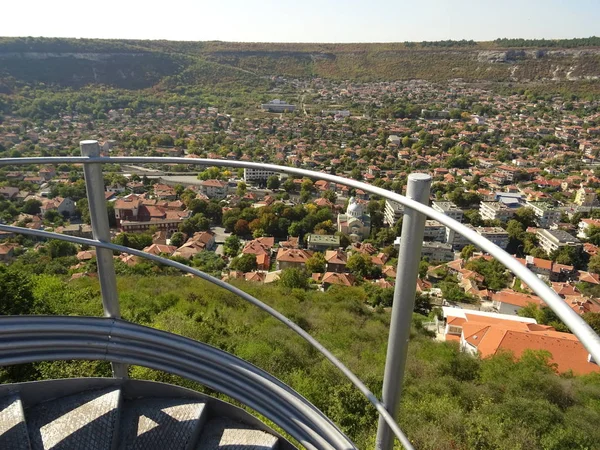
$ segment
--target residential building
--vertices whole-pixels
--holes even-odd
[[[446,215],[459,222],[462,222],[463,216],[463,210],[461,209],[452,202],[443,202],[435,201],[431,203],[433,209]]]
[[[456,307],[457,314],[449,308],[443,308],[447,326],[446,340],[453,340],[458,341],[462,351],[485,358],[507,351],[519,359],[526,350],[544,350],[551,354],[550,361],[556,368],[559,373],[572,372],[579,375],[600,371],[600,367],[592,361],[590,355],[575,335],[568,333],[558,332],[551,326],[538,324],[532,319],[516,317],[508,318],[503,315],[460,310]],[[463,317],[459,316],[461,312]]]
[[[1,196],[5,199],[11,200],[12,199],[16,198],[19,193],[19,189],[17,187],[5,186],[4,187],[0,187],[0,196]]]
[[[4,243],[0,244],[0,262],[10,262],[12,259],[14,255],[14,249],[16,246],[16,244],[7,243]]]
[[[115,215],[118,222],[125,220],[129,221],[133,221],[137,220],[141,203],[141,199],[135,195],[132,195],[119,199],[114,203]]]
[[[593,189],[584,187],[582,184],[580,188],[577,192],[575,199],[575,204],[582,206],[590,207],[596,204],[597,197],[595,192]]]
[[[578,232],[577,237],[585,239],[586,237],[587,239],[587,230],[592,227],[595,227],[600,228],[600,220],[596,219],[581,219],[581,220],[578,225]]]
[[[342,273],[346,272],[347,256],[345,252],[339,249],[334,250],[328,250],[325,252],[326,268],[327,272],[333,272]]]
[[[279,99],[274,99],[265,104],[262,104],[261,107],[264,110],[271,112],[276,112],[280,113],[285,112],[293,112],[297,106],[288,103]]]
[[[535,215],[536,219],[536,223],[538,227],[545,228],[549,228],[554,225],[560,222],[561,212],[557,209],[545,202],[526,202],[526,207],[532,209]]]
[[[483,237],[489,240],[500,248],[505,249],[508,245],[509,241],[509,237],[508,233],[503,228],[499,227],[475,227],[474,230]]]
[[[333,235],[326,235],[310,234],[307,239],[307,249],[314,251],[319,251],[324,252],[328,250],[340,248],[340,237]]]
[[[439,222],[435,220],[425,220],[424,237],[424,241],[429,241],[446,242],[446,227]]]
[[[463,215],[463,211],[459,208],[452,202],[443,202],[433,201],[432,204],[432,208],[437,211],[442,213],[462,223]],[[446,230],[446,242],[452,244],[455,239],[455,232],[448,227]]]
[[[155,228],[160,231],[166,231],[169,236],[178,230],[179,224],[183,221],[185,217],[174,217],[172,218],[159,219],[147,221],[136,221],[122,220],[120,224],[121,230],[125,232],[144,232],[148,231],[152,228]]]
[[[515,213],[516,209],[509,206],[502,202],[480,202],[480,209],[479,213],[481,218],[484,220],[498,220],[503,223],[508,221]]]
[[[404,206],[397,202],[390,200],[386,199],[385,203],[384,214],[384,223],[390,226],[395,225],[398,220],[403,217],[404,211]]]
[[[554,251],[564,246],[577,247],[581,247],[581,242],[577,238],[566,232],[561,230],[555,230],[537,229],[537,235],[540,246],[548,255]]]
[[[327,272],[320,277],[320,281],[323,285],[323,289],[328,289],[331,285],[352,286],[355,284],[356,280],[353,274],[347,273]]]
[[[67,198],[56,197],[52,199],[46,199],[42,200],[41,213],[44,214],[50,210],[54,210],[61,214],[66,216],[70,216],[74,214],[76,210],[76,206],[74,200]]]
[[[430,261],[435,261],[448,262],[454,260],[454,252],[451,244],[444,243],[438,242],[432,242],[424,241],[422,245],[422,251],[421,253],[423,257],[428,257]]]
[[[539,277],[549,281],[557,282],[560,281],[566,281],[575,277],[576,276],[576,272],[573,266],[559,264],[547,259],[538,258],[528,255],[524,259],[518,258],[516,259]]]
[[[166,255],[171,256],[177,249],[177,247],[171,245],[151,244],[151,245],[143,249],[144,252],[150,253],[156,255]]]
[[[248,242],[247,242],[242,250],[242,254],[252,254],[256,255],[257,267],[260,270],[269,270],[271,261],[270,259],[272,248],[274,245],[274,237],[261,237]]]
[[[272,171],[260,169],[248,168],[244,168],[244,181],[247,183],[266,181],[268,178],[274,175],[278,175],[278,173]]]
[[[155,184],[153,187],[154,194],[157,199],[163,200],[172,201],[177,199],[177,194],[174,188],[165,184]]]
[[[495,310],[502,314],[517,315],[518,311],[532,303],[540,307],[545,305],[539,297],[532,295],[528,295],[508,289],[506,289],[492,294],[492,305]]]
[[[228,185],[226,182],[218,180],[204,180],[201,185],[201,192],[208,197],[212,199],[224,199],[227,195],[227,191]]]
[[[337,227],[339,232],[349,235],[350,239],[355,242],[363,240],[369,236],[371,228],[371,223],[370,216],[364,210],[364,206],[353,197],[351,197],[345,214],[339,214],[337,218]]]
[[[91,239],[93,235],[91,226],[86,224],[72,224],[62,228],[62,230],[55,230],[65,234],[71,236],[86,238]]]
[[[313,252],[300,249],[288,249],[280,248],[277,253],[276,260],[277,270],[281,270],[289,268],[296,268],[300,269],[304,268],[307,260],[312,256]]]

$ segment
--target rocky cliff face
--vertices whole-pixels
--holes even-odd
[[[218,83],[223,74],[245,74],[260,77],[276,75],[301,78],[314,76],[333,79],[363,81],[424,80],[441,82],[454,79],[510,82],[595,80],[600,78],[600,48],[547,49],[541,48],[511,49],[486,49],[483,45],[470,48],[417,48],[391,44],[251,44],[219,43],[215,44],[138,41],[121,41],[105,43],[59,40],[46,43],[0,45],[0,82],[7,77],[26,82],[41,82],[75,87],[97,83],[135,89],[153,86],[167,78],[184,82],[186,70],[195,64],[205,69],[195,71],[195,81],[206,79]]]

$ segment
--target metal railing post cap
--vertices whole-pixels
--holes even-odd
[[[423,173],[412,173],[408,175],[408,180],[409,182],[422,183],[426,183],[430,182],[432,178],[429,174]]]
[[[84,140],[80,142],[80,147],[82,156],[88,156],[95,157],[100,155],[100,148],[97,140]]]

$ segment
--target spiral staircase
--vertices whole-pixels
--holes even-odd
[[[86,379],[56,380],[0,386],[0,448],[7,450],[87,449],[92,450],[207,450],[222,449],[257,450],[294,449],[289,442],[241,409],[218,400],[189,390],[161,383],[116,379],[90,378]]]

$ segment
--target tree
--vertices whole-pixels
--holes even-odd
[[[552,252],[550,256],[552,260],[560,264],[571,265],[578,269],[582,268],[584,264],[583,263],[582,249],[579,247],[563,246]]]
[[[54,258],[69,256],[73,256],[73,255],[77,254],[77,247],[73,244],[64,241],[58,240],[50,240],[48,243],[48,251],[51,257]]]
[[[42,205],[40,201],[36,199],[28,199],[23,205],[21,209],[23,213],[33,215],[39,214],[41,210],[41,205]]]
[[[517,209],[514,215],[514,220],[518,221],[522,224],[525,229],[535,225],[535,221],[536,217],[532,208],[522,207]]]
[[[477,250],[475,246],[471,244],[470,244],[466,246],[461,250],[461,258],[465,260],[467,260],[472,257],[475,251]]]
[[[31,314],[35,302],[32,289],[30,276],[20,270],[10,267],[0,266],[0,315],[20,315]]]
[[[301,223],[299,222],[292,222],[290,226],[288,228],[288,232],[290,236],[297,237],[304,233],[303,227]]]
[[[283,269],[280,275],[278,282],[278,284],[284,287],[291,289],[308,289],[308,275],[306,271],[302,269],[293,268]]]
[[[252,254],[244,254],[232,260],[230,267],[231,269],[240,271],[246,273],[251,271],[256,270],[257,266],[256,255]]]
[[[179,232],[174,232],[176,233],[173,233],[170,239],[170,245],[172,245],[176,247],[179,247],[185,243],[185,236],[183,233]]]
[[[48,210],[44,215],[44,220],[54,225],[62,225],[64,219],[62,215],[56,210]]]
[[[414,309],[413,307],[413,312],[426,316],[431,312],[431,303],[428,295],[421,295],[417,294],[415,298]]]
[[[266,183],[267,188],[271,190],[275,190],[279,189],[280,185],[280,180],[278,176],[276,175],[271,175],[267,180],[267,185]]]
[[[600,274],[600,255],[596,255],[591,257],[589,262],[588,265],[588,270],[594,273],[599,274]]]
[[[151,245],[153,241],[151,233],[129,233],[125,232],[119,234],[113,239],[113,243],[124,246],[129,247],[136,249],[141,250]]]
[[[225,268],[226,264],[224,260],[219,256],[215,253],[210,251],[202,251],[195,255],[192,261],[192,265],[202,271],[206,273],[210,274],[214,276],[219,276],[222,270]]]
[[[361,180],[362,178],[362,174],[360,168],[356,167],[351,171],[350,176],[350,177],[356,180]]]
[[[331,203],[335,205],[337,197],[336,193],[334,191],[330,190],[327,190],[322,193],[322,198],[324,198],[331,202]]]
[[[589,312],[582,314],[582,317],[589,326],[598,334],[600,334],[600,313]]]
[[[306,271],[309,273],[324,273],[326,269],[326,262],[325,258],[323,254],[319,252],[315,252],[306,262]]]
[[[248,221],[247,221],[243,219],[238,219],[235,224],[233,228],[233,231],[236,235],[241,236],[246,236],[250,234],[250,229]]]
[[[224,245],[224,254],[227,256],[232,257],[236,256],[239,252],[241,245],[240,239],[235,235],[231,235],[225,240]]]
[[[240,196],[238,197],[242,197],[246,194],[247,190],[247,186],[245,182],[239,182],[237,185],[236,191],[236,195]]]
[[[508,285],[509,277],[506,272],[506,268],[501,263],[494,259],[489,261],[484,259],[472,259],[467,263],[466,267],[468,270],[472,270],[479,273],[484,276],[484,286],[491,290],[496,291],[502,290],[504,288]]]
[[[371,278],[375,278],[381,275],[381,269],[372,262],[371,257],[367,254],[359,253],[355,253],[348,259],[346,267],[349,271],[359,279]]]
[[[181,195],[184,193],[185,189],[184,185],[178,184],[174,187],[175,193],[176,191],[177,198],[181,199]]]
[[[294,181],[288,178],[283,184],[282,186],[285,191],[289,193],[293,191],[295,187]]]
[[[179,231],[186,234],[190,236],[197,232],[202,231],[206,231],[210,229],[210,222],[203,214],[199,213],[194,215],[190,218],[183,221],[179,225]]]

